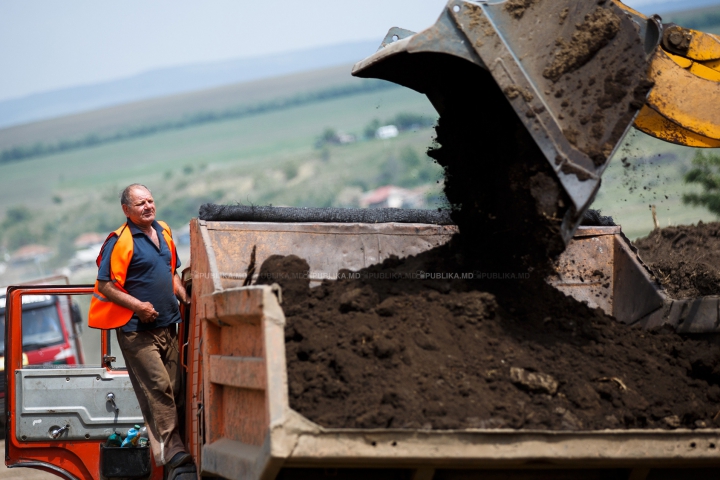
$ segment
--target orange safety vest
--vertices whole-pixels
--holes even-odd
[[[129,322],[134,312],[111,301],[99,292],[99,283],[96,279],[93,295],[91,299],[89,313],[89,327],[107,330],[121,327]],[[103,245],[103,249],[108,241],[115,236],[119,237],[111,253],[110,266],[110,277],[115,286],[123,292],[128,293],[124,288],[128,268],[132,259],[134,248],[134,242],[130,229],[126,223],[108,236]],[[170,273],[174,291],[174,276],[177,262],[176,251],[171,231],[166,223],[158,221],[163,229],[162,234],[171,253]],[[102,258],[102,250],[98,256],[96,262],[99,268]]]

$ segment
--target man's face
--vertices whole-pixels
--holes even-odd
[[[132,222],[139,226],[146,227],[151,225],[155,219],[155,207],[154,200],[150,192],[143,188],[138,187],[132,189],[129,195],[130,201],[130,205],[122,205],[123,212]]]

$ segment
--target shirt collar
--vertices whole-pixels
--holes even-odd
[[[127,224],[130,229],[132,235],[140,234],[144,234],[144,232],[135,224],[128,218],[127,219]],[[161,227],[158,222],[154,220],[152,225],[155,230],[160,234],[162,230]]]

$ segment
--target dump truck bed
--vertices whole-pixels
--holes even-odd
[[[564,431],[489,429],[437,430],[411,429],[341,429],[320,427],[289,407],[285,349],[285,319],[276,288],[269,286],[242,286],[254,245],[258,265],[271,254],[295,254],[308,260],[311,278],[332,278],[341,267],[357,270],[394,255],[403,256],[419,253],[449,241],[456,229],[445,226],[385,224],[266,224],[247,222],[207,222],[195,220],[191,223],[193,308],[188,360],[199,366],[196,376],[187,378],[196,390],[187,418],[195,422],[190,444],[204,473],[229,478],[274,478],[284,469],[335,469],[355,468],[386,469],[399,474],[404,471],[413,478],[460,478],[464,471],[493,469],[516,470],[578,469],[639,469],[719,466],[720,431],[715,429]],[[583,255],[582,248],[593,250],[597,262],[612,270],[616,264],[651,283],[645,286],[651,294],[656,288],[638,260],[628,267],[623,248],[604,248],[606,255],[598,254],[598,246],[623,240],[617,227],[582,230],[564,255]],[[556,280],[574,296],[582,289],[573,285],[573,271],[563,271]],[[657,297],[655,308],[662,308],[663,298]],[[653,312],[635,311],[642,318]],[[627,308],[627,301],[615,302]]]

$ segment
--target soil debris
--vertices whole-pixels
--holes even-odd
[[[616,226],[612,216],[604,216],[600,210],[589,209],[584,213],[581,225],[586,226]]]
[[[545,393],[549,395],[554,395],[557,393],[558,383],[552,376],[540,373],[534,373],[522,368],[512,367],[510,370],[510,379],[513,383],[533,392],[538,392]]]
[[[561,221],[571,203],[558,181],[548,161],[518,117],[506,97],[490,75],[477,69],[470,73],[475,77],[466,79],[486,94],[468,96],[460,90],[449,91],[444,99],[445,108],[436,128],[436,144],[427,153],[445,169],[444,191],[451,208],[451,218],[461,231],[460,242],[466,246],[467,262],[477,261],[477,267],[490,271],[525,271],[528,267],[550,269],[551,258],[562,252],[565,247],[560,232]],[[488,142],[478,145],[478,131]]]
[[[513,85],[506,87],[503,91],[508,99],[514,99],[521,95],[526,102],[530,102],[534,99],[534,95],[527,89],[518,87]]]
[[[561,171],[566,174],[575,174],[579,181],[585,181],[594,177],[586,170],[568,161],[562,166]]]
[[[598,6],[594,11],[586,16],[584,22],[578,25],[569,43],[562,42],[561,47],[556,53],[552,62],[543,73],[546,78],[556,81],[564,74],[578,69],[587,63],[595,54],[609,43],[620,32],[620,18],[608,8]]]
[[[700,222],[695,226],[676,226],[653,230],[647,237],[638,239],[634,243],[642,260],[648,265],[655,277],[666,290],[670,296],[677,299],[698,297],[709,295],[720,295],[720,222],[706,223]]]
[[[470,3],[466,3],[464,4],[466,15],[470,18],[469,29],[474,30],[481,26],[484,37],[490,37],[496,35],[494,28],[489,23],[485,17],[480,6]],[[476,47],[478,48],[482,47],[483,43],[479,37],[475,43]]]
[[[518,19],[522,18],[526,10],[532,6],[540,0],[508,0],[505,5],[505,10],[509,12],[514,18]]]
[[[569,7],[565,7],[561,12],[559,16],[560,20],[558,24],[563,25],[568,16],[569,12]]]

